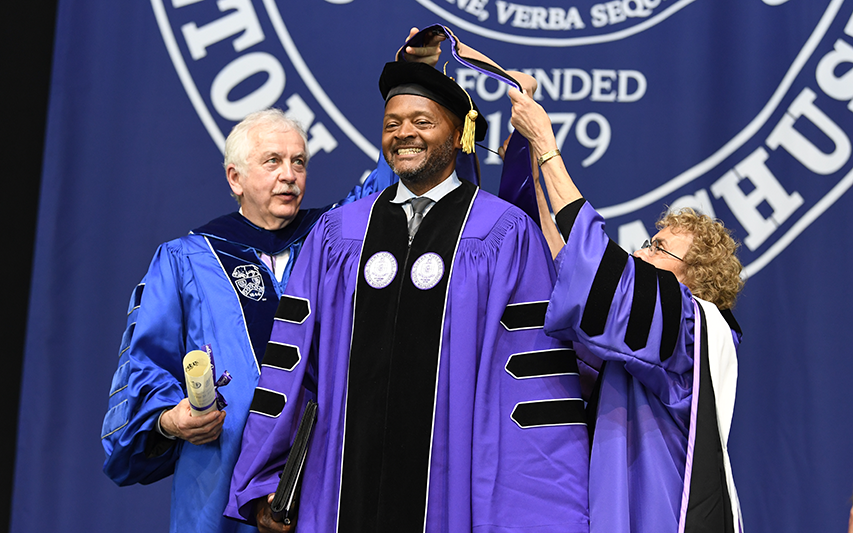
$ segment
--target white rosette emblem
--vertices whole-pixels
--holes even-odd
[[[442,279],[444,272],[444,263],[440,256],[433,252],[429,252],[422,255],[414,262],[411,272],[411,278],[414,285],[421,290],[427,290],[436,286]]]
[[[367,284],[376,289],[381,289],[387,287],[394,279],[398,269],[398,265],[396,259],[390,252],[384,251],[376,253],[368,259],[365,265],[364,272],[364,276]]]

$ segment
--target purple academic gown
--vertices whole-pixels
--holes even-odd
[[[366,531],[489,532],[588,532],[588,439],[574,353],[568,344],[545,336],[542,326],[554,277],[553,265],[540,231],[520,210],[462,180],[462,185],[433,205],[409,248],[405,214],[399,205],[391,204],[395,188],[326,214],[307,239],[280,305],[244,435],[241,454],[234,472],[227,515],[252,520],[253,500],[275,491],[301,413],[308,398],[317,398],[320,413],[307,455],[297,525],[300,532]]]
[[[590,466],[590,516],[592,533],[675,533],[679,531],[738,531],[732,516],[740,514],[735,494],[729,494],[726,470],[719,459],[725,450],[717,430],[713,387],[717,388],[718,397],[728,394],[733,407],[733,384],[730,379],[724,392],[719,384],[709,385],[705,374],[694,403],[694,391],[695,315],[694,301],[688,288],[677,282],[674,276],[624,252],[604,232],[604,219],[582,199],[566,207],[556,217],[567,244],[556,258],[558,275],[546,317],[545,330],[550,336],[575,342],[582,376],[589,370],[594,375],[604,360],[604,367],[590,399],[589,420],[593,439]],[[737,348],[741,334],[732,316],[723,311],[722,336],[731,336]],[[691,466],[688,481],[690,502],[683,518],[681,513],[687,463]],[[698,422],[691,438],[691,418]],[[707,313],[720,313],[711,304]]]

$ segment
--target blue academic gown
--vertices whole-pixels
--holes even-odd
[[[655,533],[739,531],[740,513],[726,449],[733,407],[737,372],[735,352],[742,335],[730,312],[721,312],[711,303],[698,301],[674,276],[626,253],[604,233],[604,219],[582,198],[557,214],[557,223],[567,242],[556,259],[558,275],[545,320],[545,331],[553,337],[575,342],[581,374],[601,372],[590,399],[588,414],[593,439],[590,463],[590,533]]]
[[[242,432],[260,372],[259,359],[268,340],[274,313],[306,236],[321,215],[333,206],[302,210],[290,225],[279,231],[262,230],[237,213],[222,216],[184,236],[160,245],[142,282],[133,291],[128,309],[127,326],[122,339],[117,370],[110,389],[109,406],[102,428],[102,444],[106,453],[104,472],[119,485],[152,483],[173,474],[170,528],[172,532],[224,532],[257,530],[222,516],[227,501],[229,481],[239,452]],[[234,380],[220,391],[228,403],[222,435],[213,443],[197,446],[182,440],[168,440],[154,429],[160,413],[186,398],[182,358],[187,352],[210,344],[218,375],[227,370]],[[341,203],[349,203],[397,180],[382,159],[377,169]],[[290,258],[280,282],[259,259],[259,252],[274,256],[289,248]]]

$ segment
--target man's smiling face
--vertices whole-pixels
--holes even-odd
[[[428,98],[412,95],[402,94],[390,98],[386,104],[383,126],[382,144],[383,154],[390,167],[415,194],[422,194],[441,182],[451,174],[454,168],[456,152],[460,147],[461,132],[458,126],[459,120],[446,109]]]

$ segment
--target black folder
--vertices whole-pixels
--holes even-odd
[[[316,422],[318,405],[316,401],[309,400],[301,418],[294,442],[280,479],[271,507],[273,519],[279,522],[289,524],[295,519],[298,505],[298,493],[308,449],[308,443]]]

